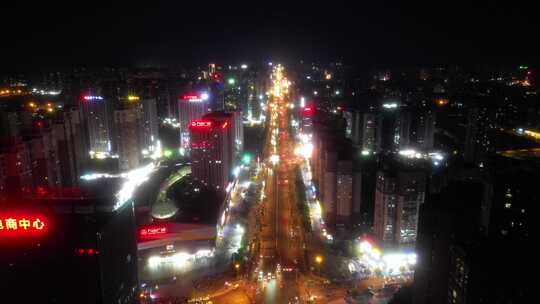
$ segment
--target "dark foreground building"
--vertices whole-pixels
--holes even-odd
[[[531,282],[526,272],[534,261],[530,235],[531,211],[535,202],[540,201],[536,183],[539,178],[538,159],[515,159],[497,156],[484,162],[484,169],[477,179],[470,177],[460,181],[453,181],[446,185],[440,193],[432,195],[421,208],[420,214],[419,233],[417,243],[418,263],[415,273],[413,303],[418,304],[452,303],[524,303],[532,294]]]
[[[113,210],[114,201],[91,197],[43,199],[14,202],[0,201],[0,273],[2,278],[0,303],[136,303],[138,299],[137,254],[134,213],[133,205],[129,202],[117,210]]]

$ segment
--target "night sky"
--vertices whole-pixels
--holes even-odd
[[[2,17],[0,21],[2,33],[0,52],[3,72],[46,69],[79,65],[88,66],[219,62],[228,61],[277,59],[285,61],[303,59],[327,60],[338,59],[353,63],[407,64],[454,63],[535,63],[540,50],[537,41],[538,23],[534,18],[534,7],[497,7],[495,1],[488,5],[470,4],[460,6],[451,1],[434,1],[430,4],[413,4],[409,0],[397,5],[382,1],[357,1],[361,6],[348,6],[339,1],[326,1],[326,5],[273,6],[266,2],[253,1],[245,4],[229,1],[172,1],[168,2],[146,1],[143,5],[135,1],[104,5],[84,0],[84,8],[81,4],[57,5],[43,1],[33,6],[26,3],[11,7],[1,4]]]

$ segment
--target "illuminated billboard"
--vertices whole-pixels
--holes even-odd
[[[90,95],[87,95],[83,96],[83,98],[85,101],[91,101],[101,100],[105,99],[101,96]]]
[[[145,239],[149,238],[158,237],[168,233],[168,229],[166,226],[162,225],[160,226],[154,226],[141,228],[139,231],[139,235],[141,239]]]
[[[200,102],[205,101],[209,99],[209,94],[205,92],[201,92],[203,93],[189,93],[182,96],[182,98],[184,101],[191,102]]]
[[[41,215],[29,214],[4,214],[0,213],[0,237],[15,236],[19,237],[29,235],[37,235],[44,234],[48,229],[49,223],[47,219]]]
[[[192,122],[191,120],[190,127],[193,129],[208,129],[212,127],[212,121],[206,120],[193,120]]]

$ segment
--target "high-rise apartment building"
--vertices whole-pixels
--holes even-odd
[[[231,172],[234,149],[234,136],[231,130],[232,121],[231,116],[224,113],[212,113],[201,118],[191,121],[190,125],[192,172],[194,178],[200,180],[205,184],[220,190],[224,190],[228,183]]]
[[[186,93],[179,98],[178,103],[179,118],[180,130],[180,137],[181,147],[186,148],[186,149],[190,148],[190,130],[191,126],[190,123],[194,120],[200,119],[209,112],[209,108],[210,106],[208,102],[209,97],[208,93]]]
[[[87,132],[87,138],[89,150],[88,153],[92,155],[99,155],[97,154],[107,155],[112,152],[112,142],[111,138],[113,133],[110,121],[111,111],[107,103],[111,101],[105,100],[102,96],[94,95],[85,95],[80,102],[80,108],[82,112],[83,124]]]
[[[125,104],[120,108],[114,111],[114,117],[117,133],[117,149],[119,160],[119,167],[121,171],[132,169],[137,167],[139,164],[142,152],[140,142],[142,139],[140,132],[139,116],[140,114],[139,109],[137,104]]]
[[[376,180],[375,205],[374,216],[374,230],[376,237],[387,244],[408,245],[414,244],[417,234],[419,206],[424,202],[426,183],[426,178],[424,173],[419,171],[405,170],[399,170],[393,171],[385,170],[381,170],[377,173]]]
[[[140,100],[140,109],[142,112],[141,114],[139,128],[141,129],[140,140],[140,145],[142,149],[147,149],[150,153],[154,150],[157,144],[158,138],[158,122],[157,107],[156,100],[152,98],[148,98]]]

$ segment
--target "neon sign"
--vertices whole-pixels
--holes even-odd
[[[103,97],[102,96],[86,95],[87,96],[83,96],[83,99],[87,101],[99,100],[103,100]]]
[[[181,98],[189,102],[201,102],[202,100],[202,98],[197,95],[185,95]]]
[[[48,221],[42,216],[32,215],[0,215],[0,235],[15,235],[19,236],[22,235],[39,234],[44,233],[47,229],[48,225]]]
[[[188,102],[200,102],[208,100],[210,96],[209,95],[208,93],[204,92],[203,92],[199,94],[189,93],[182,96],[182,99]]]
[[[191,122],[190,125],[193,128],[208,128],[212,127],[212,121],[200,120],[195,120]]]
[[[140,231],[140,237],[143,238],[149,238],[155,236],[163,235],[168,233],[168,230],[166,226],[158,226],[154,227],[142,228]]]

